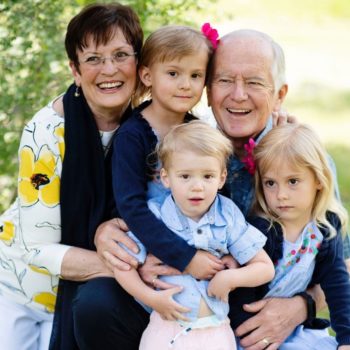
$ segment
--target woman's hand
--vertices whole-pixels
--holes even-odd
[[[307,317],[307,310],[305,300],[299,296],[291,298],[276,298],[264,299],[244,306],[244,310],[248,312],[258,313],[240,325],[235,331],[235,336],[242,337],[240,341],[241,346],[246,350],[260,350],[265,349],[272,350],[276,350],[293,331],[297,326],[305,321]],[[251,333],[245,337],[243,336],[251,331]]]
[[[97,254],[112,271],[116,268],[127,271],[132,267],[137,268],[138,264],[137,260],[123,249],[118,243],[122,243],[123,244],[132,251],[136,253],[138,252],[138,247],[134,241],[126,235],[128,229],[124,221],[118,218],[114,218],[99,225],[96,232],[94,242],[97,250]]]
[[[164,264],[157,258],[151,254],[148,254],[146,260],[144,264],[138,268],[138,272],[141,278],[147,285],[160,289],[165,289],[172,288],[175,286],[158,279],[159,276],[170,275],[179,275],[182,273],[176,269]]]

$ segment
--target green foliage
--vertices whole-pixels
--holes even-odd
[[[33,115],[37,111],[57,95],[64,92],[68,84],[72,81],[64,48],[64,37],[68,21],[86,4],[96,2],[85,0],[5,0],[0,3],[0,149],[0,212],[9,205],[15,195],[15,191],[17,167],[17,152],[21,131],[24,125]],[[193,24],[193,13],[198,12],[200,7],[195,0],[129,0],[121,3],[131,5],[139,15],[146,35],[159,26],[169,23]]]
[[[11,192],[0,192],[1,207],[6,205],[13,195],[17,165],[16,154],[18,146],[20,133],[26,120],[27,120],[56,94],[63,91],[68,78],[63,47],[63,38],[66,24],[64,19],[74,8],[72,1],[65,0],[55,1],[34,0],[30,1],[16,1],[6,0],[0,4],[0,62],[1,66],[0,87],[0,156],[0,174],[6,174],[6,177],[0,177],[0,186]]]

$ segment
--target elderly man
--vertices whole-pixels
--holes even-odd
[[[225,189],[227,194],[240,208],[247,216],[254,196],[253,179],[242,160],[245,155],[244,146],[252,136],[257,143],[272,127],[272,114],[279,111],[288,90],[285,75],[285,65],[283,51],[280,46],[264,33],[251,30],[238,30],[227,35],[222,38],[215,55],[208,88],[208,99],[219,127],[232,141],[235,151],[228,168],[228,177]],[[241,345],[247,349],[262,349],[269,345],[268,349],[276,349],[280,345],[296,326],[312,316],[313,300],[307,295],[286,299],[274,298],[246,306],[246,311],[259,313],[238,327],[234,333],[238,336],[249,335],[241,340]],[[309,292],[320,298],[320,292],[316,289]],[[231,320],[235,317],[232,313]]]
[[[240,30],[228,34],[221,39],[215,55],[208,85],[208,100],[220,129],[231,139],[235,148],[235,153],[228,167],[228,178],[225,189],[226,195],[233,199],[246,215],[249,211],[254,195],[252,176],[247,170],[242,160],[245,155],[244,146],[252,136],[257,143],[273,126],[273,114],[278,113],[288,90],[285,78],[284,56],[281,48],[268,36],[260,32],[249,30]],[[267,348],[271,350],[276,349],[297,326],[312,316],[314,305],[312,298],[306,295],[285,299],[275,298],[264,300],[245,306],[245,311],[257,313],[253,317],[241,324],[235,331],[237,336],[249,335],[241,339],[241,345],[247,349],[256,350]],[[118,349],[137,349],[139,338],[147,322],[147,317],[142,309],[114,283],[115,303],[110,307],[119,311],[114,314],[114,343]],[[99,255],[110,268],[128,269],[130,264],[136,266],[136,261],[116,242],[121,242],[131,249],[136,249],[135,244],[122,233],[126,228],[121,220],[114,220],[100,227],[96,235],[95,242]],[[153,277],[172,273],[176,271],[162,264],[156,257],[150,257],[140,272],[145,281],[155,283],[158,288],[168,287]],[[180,258],[188,262],[187,271],[195,264],[196,253]],[[172,264],[172,257],[165,252],[164,262],[181,270],[176,264]],[[99,321],[95,318],[92,324],[96,325]],[[84,302],[77,307],[84,308]],[[233,313],[230,320],[235,319]]]

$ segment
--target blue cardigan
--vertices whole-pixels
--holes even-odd
[[[119,214],[125,221],[130,229],[146,247],[146,249],[165,263],[178,269],[182,272],[196,253],[196,249],[187,244],[188,243],[173,232],[148,209],[146,196],[147,190],[147,183],[151,180],[150,176],[154,173],[154,165],[156,162],[149,157],[154,156],[155,148],[158,140],[147,120],[142,117],[142,110],[149,105],[152,101],[146,101],[132,112],[132,116],[124,123],[118,129],[113,142],[112,168],[114,197]],[[187,113],[184,121],[187,122],[197,118]]]
[[[316,263],[315,268],[310,285],[320,284],[325,294],[330,313],[331,325],[335,332],[337,341],[339,345],[350,344],[350,287],[349,276],[344,262],[340,220],[334,213],[328,212],[327,219],[337,231],[336,237],[329,239],[329,230],[325,227],[321,227],[320,230],[324,237],[322,244],[316,257]],[[251,219],[250,222],[267,236],[267,241],[264,248],[273,261],[276,261],[282,257],[283,251],[283,234],[281,226],[275,222],[270,228],[270,222],[260,217]],[[255,298],[256,301],[260,299],[268,292],[268,284],[255,289],[255,295],[252,293],[245,297]],[[326,328],[329,324],[323,320],[315,319],[304,326],[311,328]],[[235,305],[236,311],[240,313],[241,307],[243,303],[241,302],[239,306]],[[241,321],[247,318],[240,314]]]

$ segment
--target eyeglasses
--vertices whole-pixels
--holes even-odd
[[[116,51],[111,57],[107,57],[95,56],[93,55],[88,57],[82,61],[79,61],[80,63],[88,65],[94,67],[101,67],[105,62],[105,61],[109,59],[113,63],[123,63],[125,62],[132,57],[136,56],[137,52]]]

